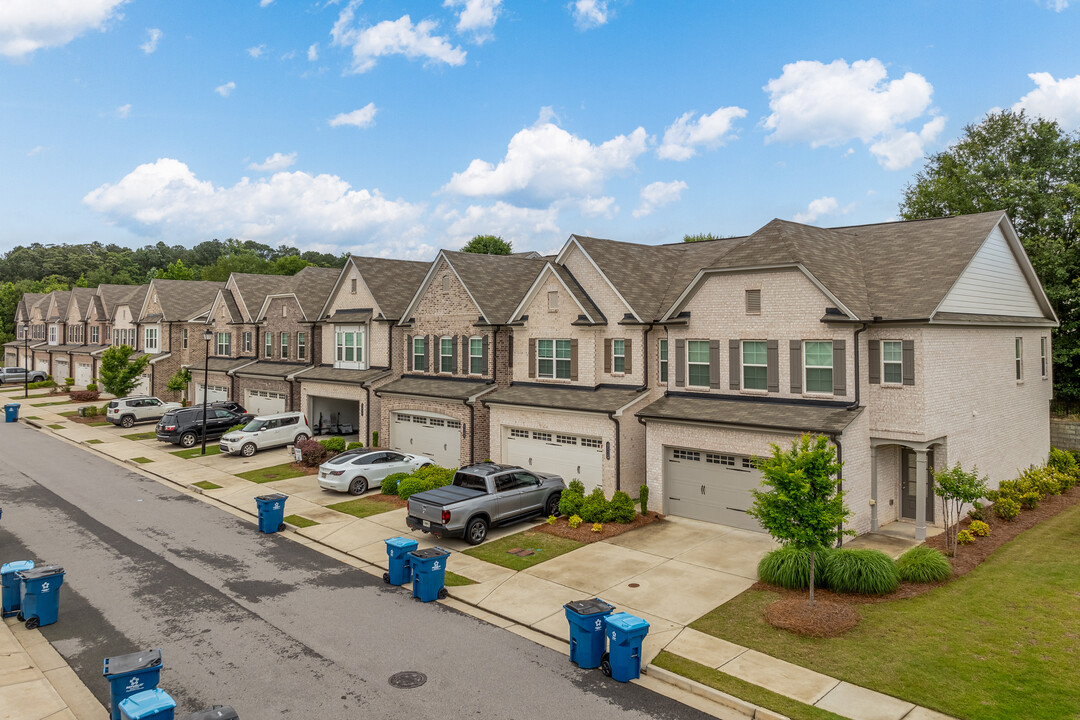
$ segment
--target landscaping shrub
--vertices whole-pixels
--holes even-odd
[[[324,445],[317,441],[310,439],[305,439],[295,446],[301,450],[301,463],[307,467],[316,467],[326,460],[328,454]]]
[[[792,547],[782,547],[766,554],[758,564],[758,576],[762,582],[793,590],[807,589],[809,585],[810,552]],[[834,552],[832,549],[818,550],[815,560],[815,583],[818,588],[825,587],[824,572]]]
[[[56,387],[56,383],[51,376],[47,376],[45,380],[31,383],[27,384],[29,389],[34,389],[51,388]]]
[[[84,417],[95,417],[99,414],[97,406],[92,405],[81,409]]]
[[[1069,452],[1057,448],[1051,447],[1047,465],[1052,468],[1062,473],[1075,477],[1080,476],[1080,464],[1074,456]]]
[[[557,522],[557,516],[553,515],[549,515],[547,519],[547,524],[551,525],[555,525]]]
[[[1022,494],[1037,492],[1041,498],[1051,495],[1057,495],[1061,493],[1062,489],[1059,479],[1059,474],[1056,469],[1046,466],[1037,468],[1030,468],[1022,472],[1017,480],[1017,484]]]
[[[973,520],[984,521],[986,517],[986,512],[982,503],[976,501],[968,512],[968,517]]]
[[[568,483],[567,487],[569,491],[575,492],[583,497],[584,497],[585,493],[585,488],[583,482],[577,479],[573,479]]]
[[[227,432],[233,432],[241,430],[246,424],[244,423],[240,423],[230,427]]]
[[[398,496],[404,500],[408,500],[412,495],[434,489],[434,484],[432,480],[418,477],[415,474],[402,480],[398,486]]]
[[[577,515],[581,510],[584,500],[584,486],[580,481],[574,480],[568,484],[568,489],[562,492],[560,497],[559,508],[560,514],[569,517]]]
[[[603,533],[603,525],[600,523],[594,523],[592,526],[591,531],[595,533]]]
[[[896,562],[896,568],[901,580],[909,582],[941,582],[949,578],[952,573],[952,567],[944,554],[937,550],[923,546],[918,546],[906,551]]]
[[[627,493],[620,491],[616,491],[608,505],[605,515],[605,522],[612,522],[625,524],[633,522],[636,515],[634,502]]]
[[[413,476],[419,478],[423,479],[431,484],[432,488],[443,487],[451,484],[456,470],[442,467],[435,465],[429,465],[416,471]]]
[[[95,383],[89,383],[86,387],[87,392],[88,391],[98,391],[98,385]]]
[[[584,499],[579,514],[585,522],[592,523],[604,522],[608,509],[608,502],[601,488],[596,488]]]
[[[371,443],[370,447],[377,448],[379,445],[379,431],[372,431],[371,436]]]
[[[990,534],[990,528],[988,524],[982,521],[976,520],[970,523],[968,529],[974,536],[985,537]]]
[[[961,545],[967,545],[975,543],[975,536],[968,530],[961,530],[957,535],[957,542]]]
[[[72,377],[68,377],[64,378],[65,386],[70,387],[74,386],[75,382],[74,378]]]
[[[865,549],[842,549],[834,551],[825,568],[823,575],[828,586],[836,592],[870,595],[885,594],[892,592],[898,587],[900,578],[894,561],[881,551]]]
[[[641,485],[639,491],[639,499],[642,515],[647,515],[647,511],[649,494],[649,489],[647,485]]]
[[[69,395],[70,399],[74,402],[83,402],[96,401],[99,397],[99,392],[86,390],[87,391],[71,391]]]
[[[581,517],[577,515],[573,515],[568,518],[568,524],[570,528],[575,529],[579,527],[582,521]]]
[[[398,495],[399,483],[409,477],[409,473],[399,472],[388,476],[381,482],[381,494],[386,495]]]
[[[1021,495],[1019,499],[1019,503],[1022,509],[1029,510],[1037,509],[1040,498],[1038,491],[1032,490]]]
[[[345,450],[361,449],[364,447],[362,442],[353,441],[348,443]]]
[[[995,514],[1002,520],[1010,521],[1016,518],[1020,512],[1020,505],[1018,501],[1009,497],[1001,496],[994,502],[993,507]]]
[[[317,441],[328,451],[337,452],[337,453],[344,452],[346,448],[346,441],[341,437],[331,437],[323,439]]]

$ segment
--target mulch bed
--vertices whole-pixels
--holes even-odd
[[[384,495],[378,492],[364,494],[363,499],[392,505],[396,507],[407,507],[407,501],[395,495]]]
[[[301,464],[295,462],[291,462],[290,467],[295,470],[303,472],[304,475],[317,475],[319,471],[319,467],[307,467]]]
[[[97,422],[106,422],[106,416],[102,414],[95,416],[85,417],[77,415],[65,416],[63,420],[83,424],[89,424]]]
[[[542,532],[584,543],[592,543],[607,539],[652,523],[663,518],[659,513],[651,511],[646,515],[636,515],[633,522],[624,524],[614,523],[603,523],[603,532],[593,532],[591,524],[583,522],[578,528],[570,528],[568,524],[568,518],[560,516],[554,525],[543,524],[535,528],[536,531]]]
[[[836,637],[855,627],[861,619],[858,612],[852,605],[819,599],[815,592],[815,604],[811,607],[807,593],[803,593],[798,597],[788,597],[770,604],[765,611],[765,618],[772,626],[805,636],[821,638]]]

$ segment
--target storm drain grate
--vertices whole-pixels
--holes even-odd
[[[408,689],[416,688],[425,684],[427,680],[427,676],[423,673],[416,671],[404,671],[396,673],[389,678],[389,684],[395,688]]]

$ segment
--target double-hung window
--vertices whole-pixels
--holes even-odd
[[[805,341],[804,346],[805,384],[806,392],[814,393],[833,394],[833,345],[831,341]]]
[[[228,357],[231,353],[231,333],[221,332],[217,332],[215,335],[216,355],[220,357]]]
[[[243,332],[243,346],[244,352],[251,352],[253,345],[253,332]]]
[[[708,340],[688,340],[686,344],[687,362],[687,385],[697,387],[710,387],[710,353]]]
[[[1049,368],[1048,361],[1048,337],[1040,337],[1040,344],[1041,368],[1041,375],[1044,379],[1048,377],[1048,372]]]
[[[625,340],[621,339],[614,339],[612,342],[612,369],[613,373],[624,373],[626,360],[625,353]]]
[[[306,333],[302,331],[297,331],[297,359],[302,360],[306,360]]]
[[[469,340],[469,373],[473,375],[483,375],[485,371],[483,355],[483,339],[480,337],[471,337]]]
[[[188,328],[182,328],[182,349],[188,349]]]
[[[264,333],[264,354],[266,358],[272,358],[273,344],[273,338],[272,334],[268,331]]]
[[[280,339],[281,359],[284,360],[288,358],[289,354],[289,336],[288,332],[280,332]]]
[[[49,327],[49,344],[57,344],[57,326],[53,325]]]
[[[440,357],[440,372],[445,373],[453,373],[455,370],[454,366],[453,347],[453,338],[445,336],[439,340],[440,349],[439,353]]]
[[[541,378],[570,380],[571,376],[571,341],[567,339],[537,339],[537,376]]]
[[[425,337],[422,336],[418,337],[414,337],[412,343],[412,370],[421,372],[426,371],[426,350],[425,346],[426,342]]]
[[[363,355],[363,334],[359,327],[348,326],[335,329],[335,354],[336,364],[340,367],[346,367],[359,368]]]
[[[1021,337],[1017,337],[1015,340],[1015,368],[1016,380],[1019,382],[1023,380],[1023,341]]]
[[[742,341],[743,390],[768,390],[767,345],[766,341]]]
[[[658,354],[659,362],[659,380],[664,383],[668,382],[668,340],[662,338],[659,342]]]
[[[100,327],[96,325],[91,327],[91,344],[99,344],[100,340]],[[1043,340],[1044,354],[1045,358],[1045,337]]]
[[[882,372],[882,379],[885,384],[902,384],[903,376],[902,341],[896,340],[891,341],[887,340],[881,342]]]
[[[158,329],[155,327],[146,327],[144,334],[144,350],[147,352],[156,352],[158,349]]]

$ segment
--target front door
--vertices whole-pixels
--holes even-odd
[[[902,455],[901,498],[901,517],[907,519],[916,519],[917,482],[916,477],[916,453],[904,447]],[[929,469],[934,467],[934,459],[933,450],[928,450],[927,455],[928,474],[927,483],[926,512],[926,522],[933,523],[934,519],[935,496],[933,488],[933,477]]]

